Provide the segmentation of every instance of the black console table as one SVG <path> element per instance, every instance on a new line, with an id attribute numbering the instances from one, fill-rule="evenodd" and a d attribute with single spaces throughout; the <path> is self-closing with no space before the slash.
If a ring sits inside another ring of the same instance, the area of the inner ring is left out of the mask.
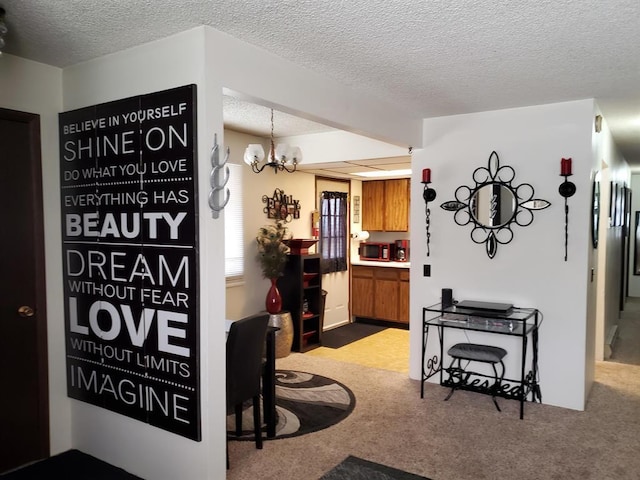
<path id="1" fill-rule="evenodd" d="M 541 393 L 538 381 L 538 331 L 543 318 L 537 309 L 513 307 L 507 311 L 499 312 L 487 310 L 473 310 L 459 307 L 455 305 L 443 308 L 441 304 L 423 307 L 423 328 L 422 351 L 421 398 L 424 398 L 424 382 L 439 372 L 441 385 L 479 392 L 520 401 L 520 420 L 524 417 L 524 402 L 529 399 L 533 402 L 541 402 Z M 521 341 L 520 362 L 520 378 L 503 378 L 497 389 L 492 386 L 488 375 L 470 371 L 462 386 L 449 376 L 445 379 L 444 374 L 448 369 L 443 364 L 444 337 L 446 329 L 456 329 L 519 337 Z M 426 354 L 429 331 L 431 327 L 437 328 L 439 343 L 439 356 L 436 354 L 428 358 Z M 529 338 L 531 342 L 531 357 L 528 363 L 528 350 Z"/>

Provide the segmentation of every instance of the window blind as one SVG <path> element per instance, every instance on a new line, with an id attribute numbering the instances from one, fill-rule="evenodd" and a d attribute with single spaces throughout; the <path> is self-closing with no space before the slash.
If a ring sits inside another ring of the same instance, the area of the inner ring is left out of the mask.
<path id="1" fill-rule="evenodd" d="M 229 280 L 236 280 L 241 279 L 244 273 L 244 230 L 243 223 L 244 219 L 243 210 L 243 186 L 242 178 L 243 170 L 241 165 L 231 164 L 227 164 L 230 172 L 230 178 L 227 184 L 230 192 L 230 199 L 224 210 L 225 214 L 225 277 Z"/>

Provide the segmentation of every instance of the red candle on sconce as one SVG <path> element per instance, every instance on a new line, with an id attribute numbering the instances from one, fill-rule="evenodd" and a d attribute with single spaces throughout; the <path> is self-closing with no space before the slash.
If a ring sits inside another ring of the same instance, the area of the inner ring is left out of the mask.
<path id="1" fill-rule="evenodd" d="M 430 183 L 431 181 L 431 170 L 428 168 L 426 168 L 422 170 L 422 183 Z"/>
<path id="2" fill-rule="evenodd" d="M 572 159 L 570 158 L 562 158 L 561 161 L 561 175 L 563 176 L 567 176 L 572 175 Z"/>

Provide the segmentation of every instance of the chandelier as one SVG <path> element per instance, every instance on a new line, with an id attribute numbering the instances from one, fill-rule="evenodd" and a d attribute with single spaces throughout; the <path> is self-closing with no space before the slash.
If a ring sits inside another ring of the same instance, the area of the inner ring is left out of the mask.
<path id="1" fill-rule="evenodd" d="M 291 147 L 286 144 L 279 144 L 276 146 L 274 142 L 274 134 L 273 109 L 271 109 L 271 127 L 270 148 L 269 155 L 265 163 L 265 153 L 261 144 L 249 144 L 244 153 L 244 160 L 252 169 L 254 173 L 260 173 L 267 167 L 273 167 L 275 174 L 279 171 L 285 171 L 289 173 L 295 172 L 298 164 L 302 162 L 302 153 L 299 147 Z"/>

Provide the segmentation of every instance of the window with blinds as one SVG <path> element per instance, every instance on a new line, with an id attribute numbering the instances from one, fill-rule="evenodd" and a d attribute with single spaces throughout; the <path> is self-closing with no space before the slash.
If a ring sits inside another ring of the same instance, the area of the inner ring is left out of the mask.
<path id="1" fill-rule="evenodd" d="M 243 186 L 242 178 L 243 170 L 241 165 L 231 164 L 227 164 L 230 172 L 230 176 L 227 186 L 230 192 L 230 199 L 224 210 L 225 214 L 225 275 L 227 282 L 242 280 L 244 272 L 244 231 L 243 222 L 244 218 L 243 211 Z"/>

